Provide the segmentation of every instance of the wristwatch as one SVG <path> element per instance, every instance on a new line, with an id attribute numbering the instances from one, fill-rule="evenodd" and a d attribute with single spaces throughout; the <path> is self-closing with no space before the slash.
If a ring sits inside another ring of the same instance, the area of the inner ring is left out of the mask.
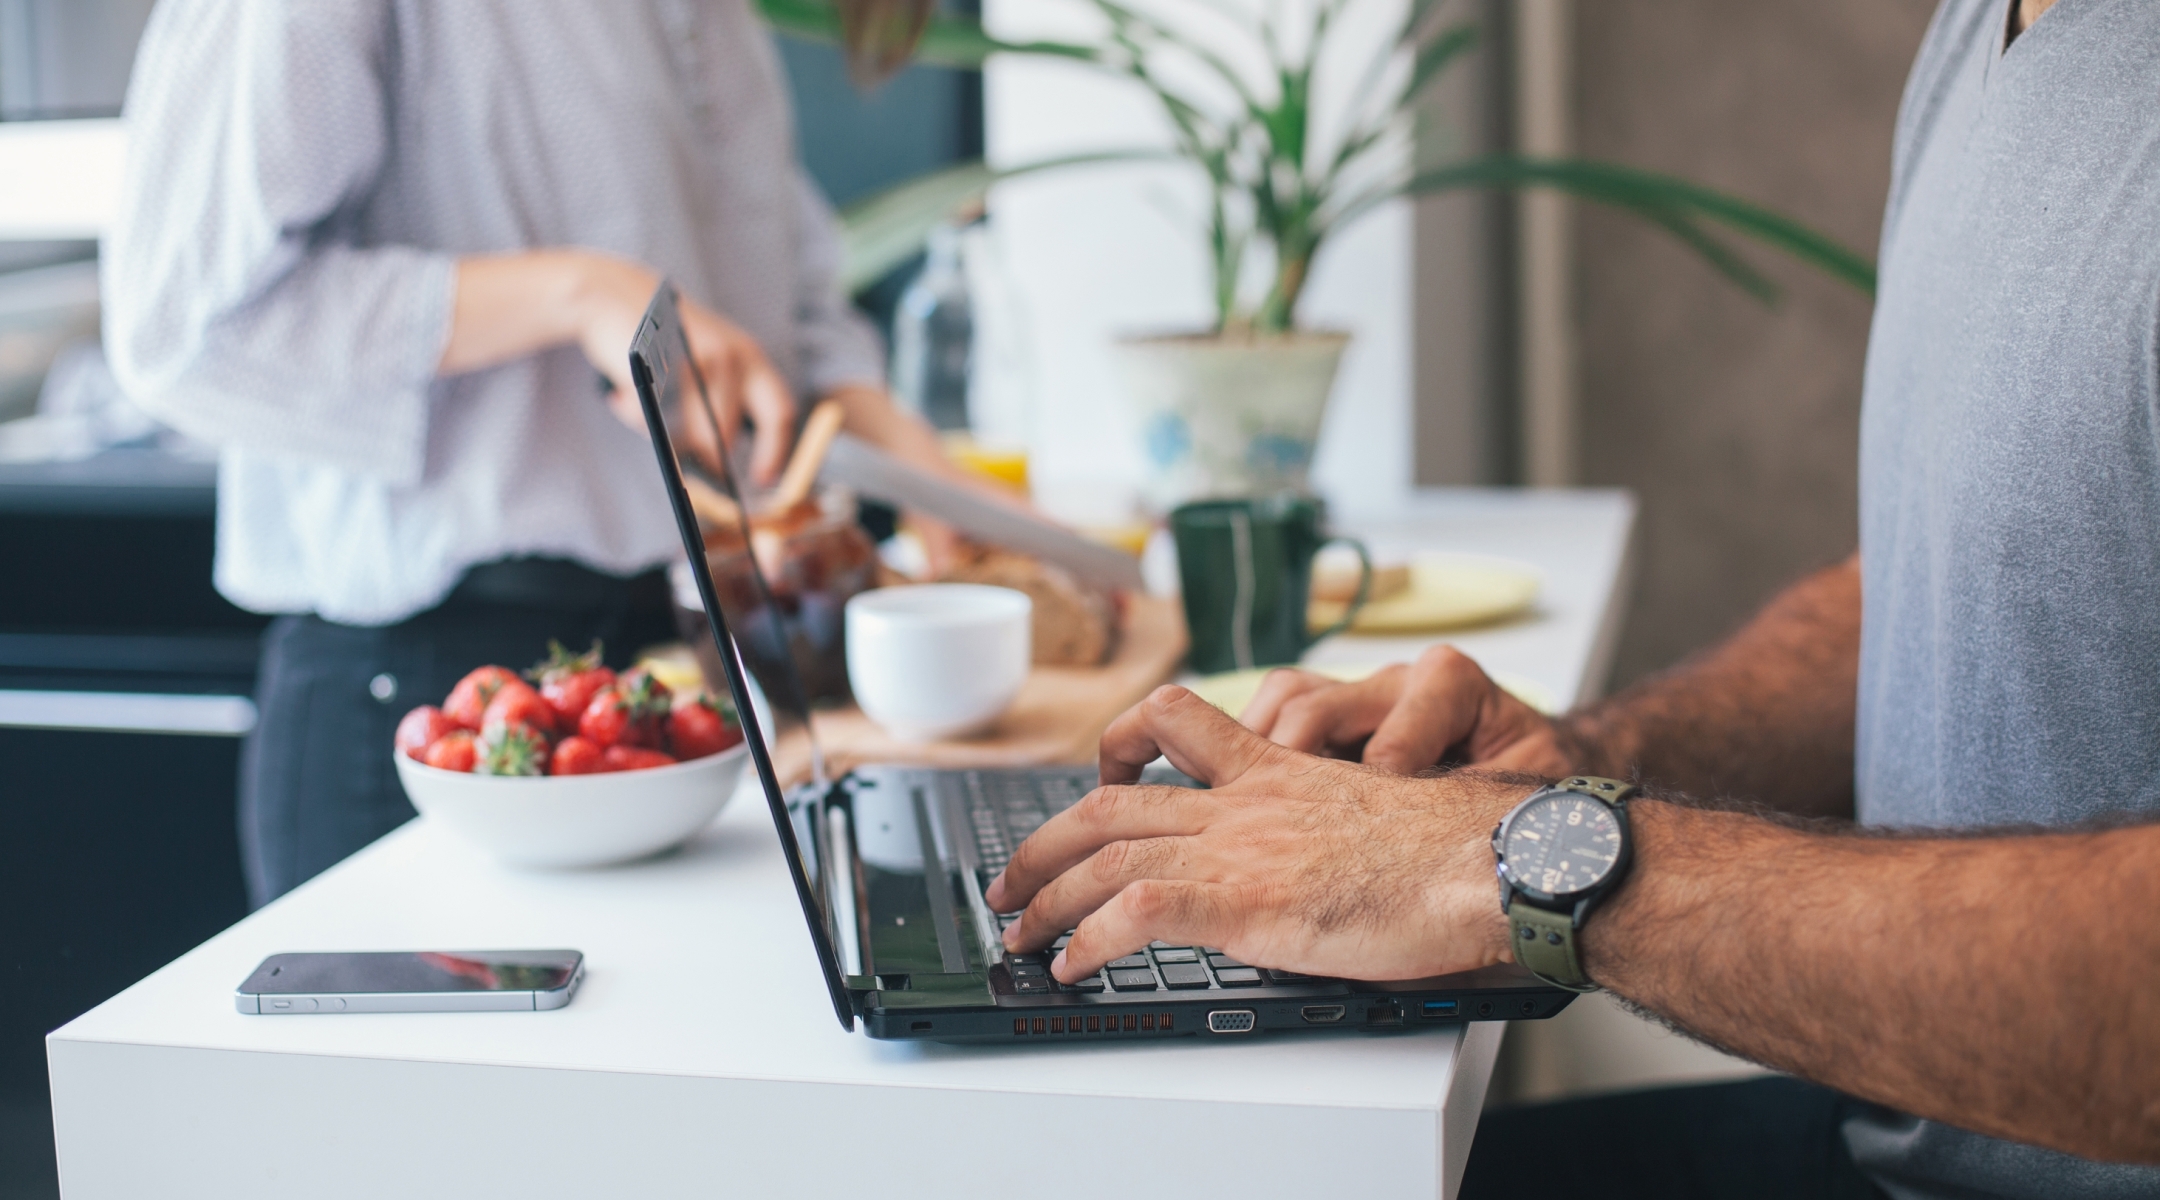
<path id="1" fill-rule="evenodd" d="M 1502 910 L 1508 917 L 1515 960 L 1548 983 L 1579 993 L 1599 990 L 1582 968 L 1576 938 L 1590 911 L 1619 885 L 1631 862 L 1626 803 L 1636 786 L 1612 779 L 1578 776 L 1538 790 L 1519 804 L 1495 827 L 1492 837 Z"/>

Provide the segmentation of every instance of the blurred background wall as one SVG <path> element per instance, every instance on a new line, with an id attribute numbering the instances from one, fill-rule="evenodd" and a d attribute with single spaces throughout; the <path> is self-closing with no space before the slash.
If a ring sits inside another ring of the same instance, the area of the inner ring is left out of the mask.
<path id="1" fill-rule="evenodd" d="M 1642 500 L 1635 589 L 1611 685 L 1616 688 L 1719 640 L 1794 576 L 1848 555 L 1855 547 L 1857 416 L 1871 303 L 1848 287 L 1769 255 L 1749 252 L 1786 291 L 1775 309 L 1753 302 L 1660 232 L 1605 210 L 1575 205 L 1572 227 L 1575 477 L 1584 484 L 1632 488 Z M 1574 5 L 1565 72 L 1575 151 L 1588 156 L 1676 174 L 1773 206 L 1873 256 L 1888 182 L 1893 121 L 1907 71 L 1934 7 L 1933 0 L 1821 0 L 1808 4 L 1734 4 L 1717 0 L 1598 0 Z M 1512 1030 L 1498 1099 L 1520 1099 L 1731 1075 L 1749 1068 L 1629 1015 L 1607 997 L 1587 997 L 1554 1021 Z"/>
<path id="2" fill-rule="evenodd" d="M 1632 487 L 1644 501 L 1636 593 L 1615 671 L 1615 686 L 1675 661 L 1727 632 L 1791 578 L 1855 548 L 1857 416 L 1870 303 L 1850 288 L 1766 255 L 1755 255 L 1787 291 L 1775 310 L 1753 303 L 1660 233 L 1609 212 L 1579 205 L 1576 216 L 1580 476 L 1584 483 Z M 1764 202 L 1873 255 L 1888 181 L 1892 124 L 1906 73 L 1934 5 L 1931 0 L 1821 0 L 1807 4 L 1734 4 L 1711 0 L 1597 0 L 1575 6 L 1576 148 L 1585 155 L 1670 172 Z"/>

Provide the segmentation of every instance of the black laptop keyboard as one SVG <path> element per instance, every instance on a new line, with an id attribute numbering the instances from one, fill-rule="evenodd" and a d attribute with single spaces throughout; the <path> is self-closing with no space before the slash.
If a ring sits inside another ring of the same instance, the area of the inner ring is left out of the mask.
<path id="1" fill-rule="evenodd" d="M 1069 931 L 1048 951 L 1036 954 L 1007 954 L 1004 958 L 1016 992 L 1023 994 L 1192 991 L 1317 982 L 1312 976 L 1250 967 L 1211 947 L 1175 946 L 1163 941 L 1113 962 L 1098 975 L 1067 986 L 1050 976 L 1048 963 L 1070 938 Z M 1013 773 L 969 774 L 965 776 L 969 812 L 985 886 L 1006 866 L 1014 847 L 1057 813 L 1079 801 L 1088 791 L 1087 776 Z M 1000 916 L 1001 930 L 1017 921 L 1018 916 Z"/>

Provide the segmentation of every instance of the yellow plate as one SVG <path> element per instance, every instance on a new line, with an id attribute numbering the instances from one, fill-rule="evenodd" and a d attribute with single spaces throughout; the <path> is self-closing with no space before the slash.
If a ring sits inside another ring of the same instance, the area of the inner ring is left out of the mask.
<path id="1" fill-rule="evenodd" d="M 1198 696 L 1234 717 L 1239 717 L 1256 696 L 1263 681 L 1272 668 L 1244 670 L 1199 677 L 1186 685 Z M 1500 687 L 1537 710 L 1549 714 L 1555 711 L 1550 691 L 1534 681 L 1507 673 L 1495 673 L 1493 679 Z M 1363 679 L 1381 669 L 1378 665 L 1362 666 L 1326 666 L 1301 668 L 1339 681 L 1348 682 Z"/>
<path id="2" fill-rule="evenodd" d="M 1411 581 L 1408 590 L 1369 604 L 1359 612 L 1349 632 L 1354 634 L 1387 635 L 1422 633 L 1488 623 L 1521 613 L 1535 603 L 1541 586 L 1539 577 L 1531 567 L 1498 559 L 1451 555 L 1419 556 L 1411 565 Z M 1345 606 L 1336 602 L 1312 601 L 1307 616 L 1314 631 L 1330 627 L 1341 618 Z"/>

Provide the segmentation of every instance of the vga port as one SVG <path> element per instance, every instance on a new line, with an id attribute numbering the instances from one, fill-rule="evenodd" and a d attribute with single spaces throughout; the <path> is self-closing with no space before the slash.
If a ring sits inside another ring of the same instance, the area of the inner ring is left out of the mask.
<path id="1" fill-rule="evenodd" d="M 1256 1013 L 1248 1008 L 1237 1010 L 1219 1010 L 1208 1012 L 1207 1022 L 1210 1032 L 1219 1034 L 1238 1033 L 1247 1033 L 1255 1030 L 1257 1022 Z"/>

